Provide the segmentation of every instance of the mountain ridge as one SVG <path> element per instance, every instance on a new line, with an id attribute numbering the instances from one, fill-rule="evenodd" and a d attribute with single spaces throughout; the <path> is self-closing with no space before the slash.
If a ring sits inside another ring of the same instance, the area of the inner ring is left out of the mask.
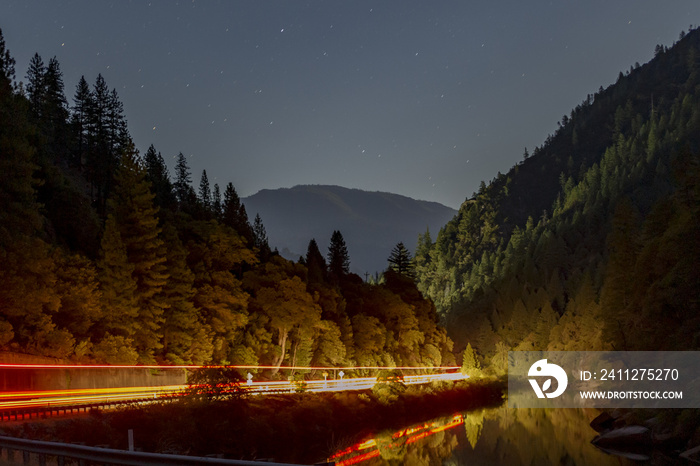
<path id="1" fill-rule="evenodd" d="M 349 248 L 352 269 L 356 274 L 382 272 L 386 267 L 386 259 L 395 244 L 402 241 L 410 249 L 414 249 L 418 235 L 428 230 L 436 231 L 457 214 L 456 210 L 434 201 L 417 200 L 403 195 L 380 191 L 370 191 L 333 185 L 314 184 L 310 185 L 297 185 L 290 188 L 264 189 L 242 200 L 250 216 L 260 214 L 267 231 L 271 247 L 277 247 L 284 257 L 295 260 L 305 254 L 308 243 L 312 238 L 316 239 L 323 252 L 333 231 L 340 230 Z"/>

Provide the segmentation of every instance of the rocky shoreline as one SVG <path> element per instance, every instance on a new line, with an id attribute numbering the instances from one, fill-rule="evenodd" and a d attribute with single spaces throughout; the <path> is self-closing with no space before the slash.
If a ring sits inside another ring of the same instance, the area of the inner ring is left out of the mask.
<path id="1" fill-rule="evenodd" d="M 627 410 L 617 409 L 603 412 L 591 421 L 590 425 L 598 434 L 591 442 L 596 447 L 610 454 L 637 461 L 651 461 L 655 464 L 676 464 L 681 459 L 693 464 L 700 464 L 700 426 L 699 422 L 700 410 Z"/>

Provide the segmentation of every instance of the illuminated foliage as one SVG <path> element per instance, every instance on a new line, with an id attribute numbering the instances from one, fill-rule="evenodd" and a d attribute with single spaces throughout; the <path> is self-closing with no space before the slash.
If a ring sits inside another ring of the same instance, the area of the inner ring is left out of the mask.
<path id="1" fill-rule="evenodd" d="M 209 402 L 236 399 L 244 393 L 239 384 L 245 380 L 236 369 L 229 367 L 222 367 L 204 367 L 196 370 L 189 374 L 187 381 L 187 394 L 190 399 Z"/>
<path id="2" fill-rule="evenodd" d="M 462 373 L 468 374 L 473 377 L 479 375 L 481 367 L 476 351 L 472 348 L 471 344 L 468 344 L 462 355 L 462 364 L 461 369 Z"/>

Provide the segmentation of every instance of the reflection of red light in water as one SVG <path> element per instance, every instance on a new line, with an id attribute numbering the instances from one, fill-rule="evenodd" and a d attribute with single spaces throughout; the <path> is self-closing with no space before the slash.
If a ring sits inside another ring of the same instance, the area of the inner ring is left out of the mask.
<path id="1" fill-rule="evenodd" d="M 391 438 L 397 440 L 403 437 L 409 437 L 405 440 L 405 444 L 410 444 L 434 434 L 453 428 L 464 423 L 463 417 L 459 414 L 454 416 L 451 422 L 443 425 L 437 426 L 435 422 L 427 423 L 422 425 L 401 430 L 393 434 Z M 379 456 L 380 452 L 375 439 L 371 439 L 364 442 L 354 445 L 339 452 L 330 457 L 329 460 L 334 460 L 368 448 L 377 448 L 374 450 L 339 461 L 335 462 L 336 466 L 350 466 Z M 387 448 L 393 448 L 397 447 L 401 444 L 396 442 L 387 445 Z"/>

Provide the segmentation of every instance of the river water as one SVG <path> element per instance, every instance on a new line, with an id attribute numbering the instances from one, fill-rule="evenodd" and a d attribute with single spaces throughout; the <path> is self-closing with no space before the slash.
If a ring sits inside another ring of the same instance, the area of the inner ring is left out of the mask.
<path id="1" fill-rule="evenodd" d="M 506 406 L 460 413 L 415 425 L 393 432 L 383 432 L 372 438 L 339 451 L 328 460 L 336 462 L 336 466 L 360 465 L 364 466 L 387 465 L 497 465 L 565 465 L 569 466 L 586 465 L 633 465 L 646 464 L 607 454 L 589 443 L 596 434 L 589 426 L 590 420 L 599 413 L 594 410 L 572 409 L 547 410 L 543 409 L 510 409 Z"/>

